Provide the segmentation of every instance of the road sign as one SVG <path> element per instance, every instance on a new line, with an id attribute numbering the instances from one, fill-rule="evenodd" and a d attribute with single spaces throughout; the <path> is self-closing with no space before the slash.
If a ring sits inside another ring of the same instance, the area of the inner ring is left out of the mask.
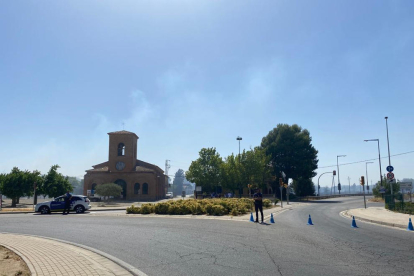
<path id="1" fill-rule="evenodd" d="M 412 182 L 398 182 L 399 186 L 400 184 L 400 189 L 404 189 L 411 190 L 412 188 Z"/>
<path id="2" fill-rule="evenodd" d="M 385 193 L 386 191 L 385 187 L 380 187 L 379 190 L 380 193 Z"/>
<path id="3" fill-rule="evenodd" d="M 393 172 L 394 169 L 393 166 L 387 166 L 386 170 L 389 172 Z"/>
<path id="4" fill-rule="evenodd" d="M 390 179 L 394 179 L 394 174 L 392 172 L 388 172 L 390 173 L 387 173 L 387 178 Z"/>

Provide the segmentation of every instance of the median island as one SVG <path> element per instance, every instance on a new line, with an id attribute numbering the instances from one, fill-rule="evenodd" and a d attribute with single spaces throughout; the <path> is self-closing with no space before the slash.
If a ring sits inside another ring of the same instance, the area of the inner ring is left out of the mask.
<path id="1" fill-rule="evenodd" d="M 214 198 L 212 199 L 205 199 L 199 200 L 195 199 L 183 200 L 172 200 L 154 204 L 150 203 L 142 204 L 141 207 L 131 206 L 126 209 L 126 214 L 151 214 L 151 213 L 167 215 L 207 215 L 218 216 L 229 215 L 234 216 L 243 215 L 253 211 L 254 207 L 254 200 L 247 198 Z M 265 209 L 272 207 L 272 202 L 268 199 L 263 199 L 263 206 Z"/>

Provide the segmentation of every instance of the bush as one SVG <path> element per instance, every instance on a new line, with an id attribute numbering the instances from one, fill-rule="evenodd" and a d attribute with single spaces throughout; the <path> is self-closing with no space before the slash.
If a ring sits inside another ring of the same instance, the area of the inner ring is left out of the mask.
<path id="1" fill-rule="evenodd" d="M 172 200 L 155 204 L 143 204 L 140 208 L 133 206 L 127 208 L 127 213 L 138 214 L 147 214 L 154 213 L 158 214 L 181 215 L 191 214 L 195 215 L 199 215 L 203 214 L 219 216 L 225 215 L 229 215 L 235 216 L 245 214 L 252 210 L 253 200 L 248 198 L 215 198 L 213 199 L 206 199 L 198 200 L 194 199 L 184 200 Z M 263 202 L 264 209 L 271 206 L 271 201 L 266 198 Z"/>
<path id="2" fill-rule="evenodd" d="M 126 211 L 127 214 L 140 214 L 141 208 L 139 207 L 135 207 L 133 204 L 132 206 L 127 208 Z"/>
<path id="3" fill-rule="evenodd" d="M 170 204 L 166 203 L 159 203 L 154 206 L 154 213 L 157 214 L 168 214 L 168 211 Z"/>
<path id="4" fill-rule="evenodd" d="M 279 199 L 275 198 L 274 201 L 275 206 L 279 201 Z"/>
<path id="5" fill-rule="evenodd" d="M 143 204 L 140 209 L 140 213 L 143 214 L 149 214 L 154 212 L 154 205 L 153 205 L 149 203 L 147 204 Z"/>
<path id="6" fill-rule="evenodd" d="M 263 202 L 263 207 L 268 208 L 271 206 L 271 201 L 268 199 L 264 199 Z"/>

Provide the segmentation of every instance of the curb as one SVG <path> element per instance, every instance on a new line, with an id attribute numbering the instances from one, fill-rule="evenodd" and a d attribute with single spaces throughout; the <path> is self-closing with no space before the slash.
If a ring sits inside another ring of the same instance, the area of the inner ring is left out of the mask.
<path id="1" fill-rule="evenodd" d="M 354 218 L 360 221 L 367 222 L 375 224 L 387 226 L 391 227 L 398 228 L 406 230 L 407 226 L 405 225 L 390 223 L 385 222 L 381 221 L 367 219 L 348 214 L 349 209 L 345 211 L 342 211 L 340 214 L 345 217 L 353 219 L 352 218 L 352 216 L 356 217 Z"/>
<path id="2" fill-rule="evenodd" d="M 120 209 L 100 209 L 94 210 L 96 209 L 91 209 L 87 210 L 87 212 L 91 212 L 91 211 L 95 212 L 106 211 L 126 211 L 126 208 L 122 208 Z M 31 211 L 26 211 L 10 212 L 1 212 L 0 210 L 0 215 L 5 214 L 34 214 L 37 212 Z M 57 213 L 59 213 L 58 211 Z"/>
<path id="3" fill-rule="evenodd" d="M 104 252 L 91 247 L 80 244 L 59 239 L 47 237 L 36 235 L 22 234 L 18 233 L 0 232 L 0 233 L 5 234 L 9 234 L 26 236 L 52 240 L 58 242 L 67 244 L 81 248 L 90 251 L 110 260 L 125 269 L 133 275 L 136 276 L 148 276 L 145 273 L 123 261 L 115 257 Z M 15 250 L 12 251 L 15 252 Z"/>

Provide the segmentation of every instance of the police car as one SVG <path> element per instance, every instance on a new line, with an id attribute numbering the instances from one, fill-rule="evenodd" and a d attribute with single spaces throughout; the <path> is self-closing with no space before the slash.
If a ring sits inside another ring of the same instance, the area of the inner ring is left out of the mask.
<path id="1" fill-rule="evenodd" d="M 51 201 L 40 203 L 35 206 L 35 212 L 39 212 L 42 214 L 47 214 L 51 212 L 56 212 L 63 211 L 65 206 L 65 196 L 60 196 Z M 90 201 L 86 196 L 80 195 L 73 195 L 70 201 L 70 211 L 74 211 L 77 213 L 82 213 L 86 210 L 88 210 L 91 208 Z"/>

